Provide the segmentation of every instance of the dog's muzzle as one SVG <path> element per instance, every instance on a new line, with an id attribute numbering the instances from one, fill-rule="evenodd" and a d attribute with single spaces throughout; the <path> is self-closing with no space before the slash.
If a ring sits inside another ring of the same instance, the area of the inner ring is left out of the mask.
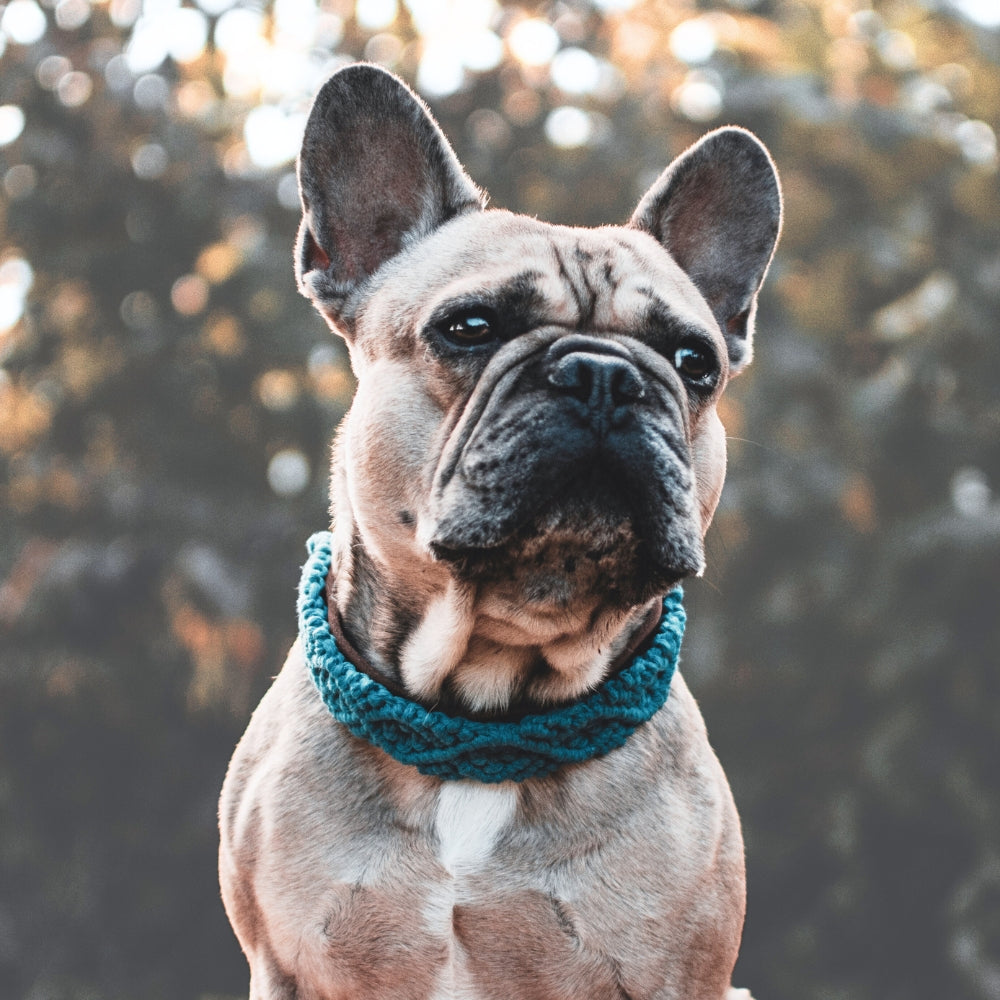
<path id="1" fill-rule="evenodd" d="M 700 523 L 695 515 L 694 482 L 687 441 L 687 405 L 683 387 L 661 357 L 640 342 L 545 330 L 504 346 L 491 361 L 449 440 L 437 470 L 429 516 L 421 524 L 423 540 L 437 558 L 468 566 L 483 560 L 524 559 L 523 543 L 559 537 L 562 552 L 573 537 L 581 553 L 621 551 L 619 571 L 670 585 L 700 570 L 702 558 Z"/>

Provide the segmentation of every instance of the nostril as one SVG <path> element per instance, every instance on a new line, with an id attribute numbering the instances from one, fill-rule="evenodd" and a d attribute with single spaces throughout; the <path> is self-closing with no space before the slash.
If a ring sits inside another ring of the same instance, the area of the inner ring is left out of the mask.
<path id="1" fill-rule="evenodd" d="M 623 406 L 643 398 L 645 392 L 639 372 L 629 361 L 613 355 L 584 352 L 574 352 L 561 358 L 549 369 L 548 380 L 551 385 L 585 403 L 591 410 L 607 410 Z"/>
<path id="2" fill-rule="evenodd" d="M 559 360 L 548 373 L 548 382 L 556 388 L 585 402 L 589 402 L 594 388 L 594 371 L 580 355 L 569 355 Z"/>
<path id="3" fill-rule="evenodd" d="M 610 386 L 612 401 L 619 406 L 642 399 L 646 393 L 638 372 L 630 363 L 622 361 L 618 364 L 610 374 Z"/>

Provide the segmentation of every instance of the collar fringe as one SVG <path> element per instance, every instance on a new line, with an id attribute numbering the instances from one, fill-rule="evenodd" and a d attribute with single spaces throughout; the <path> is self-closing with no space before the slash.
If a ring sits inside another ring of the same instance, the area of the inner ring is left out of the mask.
<path id="1" fill-rule="evenodd" d="M 635 729 L 650 719 L 665 703 L 678 660 L 686 620 L 680 587 L 674 588 L 664 599 L 663 615 L 651 642 L 623 669 L 575 702 L 525 716 L 517 721 L 484 721 L 448 715 L 394 694 L 354 666 L 339 649 L 329 627 L 325 588 L 331 561 L 331 533 L 319 531 L 308 540 L 309 557 L 303 568 L 298 599 L 299 633 L 311 675 L 327 708 L 353 735 L 374 744 L 401 763 L 416 766 L 421 773 L 449 780 L 469 779 L 488 784 L 547 776 L 562 766 L 598 758 L 623 745 Z"/>

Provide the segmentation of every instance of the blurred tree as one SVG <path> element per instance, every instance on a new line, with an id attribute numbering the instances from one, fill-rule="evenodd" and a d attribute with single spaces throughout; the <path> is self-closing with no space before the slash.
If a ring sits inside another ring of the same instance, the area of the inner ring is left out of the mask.
<path id="1" fill-rule="evenodd" d="M 171 0 L 9 0 L 0 17 L 0 633 L 0 996 L 33 998 L 198 998 L 245 993 L 246 969 L 223 917 L 214 879 L 215 798 L 231 748 L 293 634 L 292 596 L 304 537 L 324 522 L 327 440 L 351 397 L 346 355 L 294 291 L 289 257 L 298 211 L 292 163 L 311 93 L 332 69 L 356 57 L 382 62 L 417 84 L 475 177 L 500 205 L 568 223 L 620 222 L 668 159 L 714 123 L 752 127 L 771 147 L 784 180 L 788 223 L 761 309 L 757 360 L 727 403 L 731 475 L 710 541 L 709 581 L 689 587 L 693 621 L 685 661 L 743 813 L 749 853 L 750 908 L 739 979 L 763 999 L 1000 997 L 1000 789 L 997 785 L 1000 511 L 993 489 L 1000 478 L 1000 189 L 997 184 L 1000 18 L 993 0 L 731 0 L 589 0 L 544 4 L 370 0 L 277 0 L 271 5 Z"/>

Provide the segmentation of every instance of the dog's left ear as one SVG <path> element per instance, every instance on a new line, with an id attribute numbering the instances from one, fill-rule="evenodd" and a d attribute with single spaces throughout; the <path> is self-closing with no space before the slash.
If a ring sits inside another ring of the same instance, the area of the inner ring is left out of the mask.
<path id="1" fill-rule="evenodd" d="M 767 150 L 757 138 L 744 129 L 728 127 L 710 133 L 678 157 L 662 174 L 641 200 L 628 225 L 649 232 L 664 246 L 697 287 L 711 309 L 727 342 L 731 371 L 736 372 L 750 361 L 757 293 L 771 261 L 781 227 L 782 201 L 777 173 Z"/>

